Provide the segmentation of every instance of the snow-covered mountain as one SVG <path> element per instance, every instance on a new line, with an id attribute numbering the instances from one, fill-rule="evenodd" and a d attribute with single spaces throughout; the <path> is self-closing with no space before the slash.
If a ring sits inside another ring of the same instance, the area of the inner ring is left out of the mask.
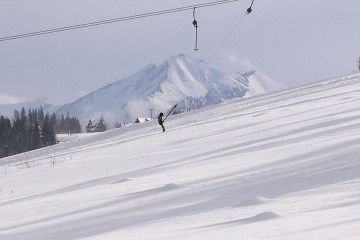
<path id="1" fill-rule="evenodd" d="M 14 109 L 20 111 L 23 107 L 25 110 L 39 108 L 41 107 L 45 110 L 43 111 L 51 113 L 56 111 L 57 107 L 57 106 L 50 103 L 48 99 L 46 97 L 42 97 L 34 100 L 23 102 L 18 103 L 14 104 L 10 104 L 0 105 L 0 115 L 9 116 L 7 117 L 12 117 L 14 113 Z"/>
<path id="2" fill-rule="evenodd" d="M 270 79 L 270 78 L 261 73 L 254 71 L 243 74 L 238 73 L 232 74 L 225 74 L 211 67 L 201 60 L 197 60 L 185 55 L 182 54 L 173 56 L 159 66 L 151 64 L 129 77 L 113 83 L 87 95 L 71 103 L 65 105 L 58 110 L 58 114 L 68 114 L 78 117 L 83 124 L 87 122 L 90 118 L 100 118 L 102 114 L 106 121 L 112 126 L 115 121 L 128 122 L 133 122 L 138 116 L 149 117 L 151 108 L 156 113 L 161 111 L 165 112 L 169 109 L 177 102 L 179 106 L 178 110 L 186 110 L 190 108 L 196 108 L 201 106 L 224 102 L 232 98 L 247 97 L 283 89 L 283 85 Z"/>

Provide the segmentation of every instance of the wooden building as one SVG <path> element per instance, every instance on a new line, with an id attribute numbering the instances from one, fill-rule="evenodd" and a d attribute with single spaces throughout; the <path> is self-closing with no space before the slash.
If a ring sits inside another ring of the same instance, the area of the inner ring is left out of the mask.
<path id="1" fill-rule="evenodd" d="M 103 117 L 101 117 L 100 120 L 94 123 L 93 123 L 92 119 L 90 119 L 88 125 L 86 127 L 86 131 L 87 133 L 96 132 L 103 132 L 107 130 L 106 124 L 105 123 Z"/>

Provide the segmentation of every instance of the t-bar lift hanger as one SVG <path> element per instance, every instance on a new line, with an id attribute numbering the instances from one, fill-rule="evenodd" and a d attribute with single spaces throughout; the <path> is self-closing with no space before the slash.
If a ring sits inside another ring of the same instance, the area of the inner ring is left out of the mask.
<path id="1" fill-rule="evenodd" d="M 255 0 L 252 0 L 251 6 L 247 9 L 246 13 L 249 14 L 252 12 L 252 8 L 254 1 Z"/>
<path id="2" fill-rule="evenodd" d="M 198 51 L 198 23 L 195 16 L 196 11 L 196 7 L 194 7 L 193 12 L 193 23 L 192 21 L 194 28 L 195 26 L 195 35 L 196 33 L 195 42 L 195 46 L 194 51 Z"/>

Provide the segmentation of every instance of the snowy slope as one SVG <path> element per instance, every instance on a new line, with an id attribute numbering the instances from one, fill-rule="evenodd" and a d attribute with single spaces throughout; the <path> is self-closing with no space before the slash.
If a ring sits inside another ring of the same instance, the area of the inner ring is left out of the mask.
<path id="1" fill-rule="evenodd" d="M 26 111 L 26 113 L 28 109 L 33 109 L 42 107 L 43 108 L 45 113 L 47 112 L 52 113 L 58 108 L 47 100 L 47 98 L 40 98 L 31 101 L 23 102 L 15 104 L 10 104 L 0 105 L 0 115 L 11 117 L 13 116 L 15 110 L 22 111 L 20 110 L 24 107 Z"/>
<path id="2" fill-rule="evenodd" d="M 297 88 L 225 103 L 171 117 L 166 123 L 167 131 L 163 134 L 158 125 L 153 122 L 113 130 L 97 135 L 0 160 L 0 240 L 72 240 L 76 239 L 97 240 L 152 240 L 185 239 L 200 240 L 207 239 L 298 240 L 309 239 L 324 240 L 333 239 L 360 240 L 360 103 L 360 74 L 328 80 Z"/>
<path id="3" fill-rule="evenodd" d="M 91 118 L 99 119 L 102 114 L 111 127 L 116 121 L 123 122 L 133 122 L 139 116 L 144 117 L 148 117 L 151 109 L 156 113 L 170 109 L 175 102 L 179 104 L 179 110 L 185 110 L 202 106 L 223 102 L 236 97 L 251 96 L 284 89 L 284 86 L 257 72 L 247 73 L 245 77 L 239 73 L 231 74 L 225 74 L 210 67 L 203 61 L 194 59 L 182 54 L 173 56 L 159 66 L 151 64 L 128 78 L 115 82 L 85 96 L 72 103 L 66 105 L 59 109 L 58 113 L 63 114 L 70 113 L 70 115 L 78 117 L 84 125 Z"/>
<path id="4" fill-rule="evenodd" d="M 267 76 L 262 73 L 255 71 L 250 71 L 243 74 L 242 73 L 242 77 L 248 79 L 249 83 L 248 90 L 245 95 L 245 97 L 248 97 L 255 96 L 260 94 L 269 93 L 285 89 L 284 85 L 281 84 L 273 80 Z"/>

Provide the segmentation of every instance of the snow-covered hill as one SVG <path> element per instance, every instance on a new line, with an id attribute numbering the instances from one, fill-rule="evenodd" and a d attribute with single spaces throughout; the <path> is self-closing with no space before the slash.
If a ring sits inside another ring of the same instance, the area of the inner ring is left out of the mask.
<path id="1" fill-rule="evenodd" d="M 85 138 L 76 139 L 50 147 L 0 160 L 0 240 L 111 240 L 115 239 L 130 240 L 193 240 L 214 239 L 291 240 L 315 239 L 358 240 L 360 236 L 360 74 L 355 74 L 284 91 L 233 101 L 170 117 L 166 123 L 167 131 L 163 134 L 158 124 L 151 122 L 117 129 Z"/>
<path id="2" fill-rule="evenodd" d="M 20 111 L 23 107 L 26 111 L 29 109 L 33 109 L 42 107 L 44 110 L 44 112 L 49 112 L 51 113 L 56 111 L 57 108 L 58 107 L 49 102 L 47 98 L 43 97 L 44 98 L 40 98 L 30 101 L 23 102 L 14 104 L 10 104 L 0 105 L 0 115 L 9 116 L 7 117 L 12 117 L 14 113 L 14 109 Z"/>
<path id="3" fill-rule="evenodd" d="M 284 89 L 284 86 L 274 81 L 262 74 L 254 71 L 244 74 L 237 73 L 233 74 L 225 74 L 210 67 L 203 61 L 194 59 L 188 56 L 180 54 L 172 57 L 158 66 L 151 64 L 131 76 L 104 87 L 60 108 L 57 113 L 63 114 L 70 113 L 70 115 L 78 117 L 84 125 L 91 118 L 99 119 L 102 114 L 111 127 L 116 121 L 123 122 L 133 122 L 138 116 L 147 117 L 150 115 L 150 109 L 157 113 L 161 111 L 165 111 L 171 108 L 173 104 L 179 103 L 179 110 L 185 110 L 202 106 L 223 102 L 236 97 L 246 97 Z"/>

